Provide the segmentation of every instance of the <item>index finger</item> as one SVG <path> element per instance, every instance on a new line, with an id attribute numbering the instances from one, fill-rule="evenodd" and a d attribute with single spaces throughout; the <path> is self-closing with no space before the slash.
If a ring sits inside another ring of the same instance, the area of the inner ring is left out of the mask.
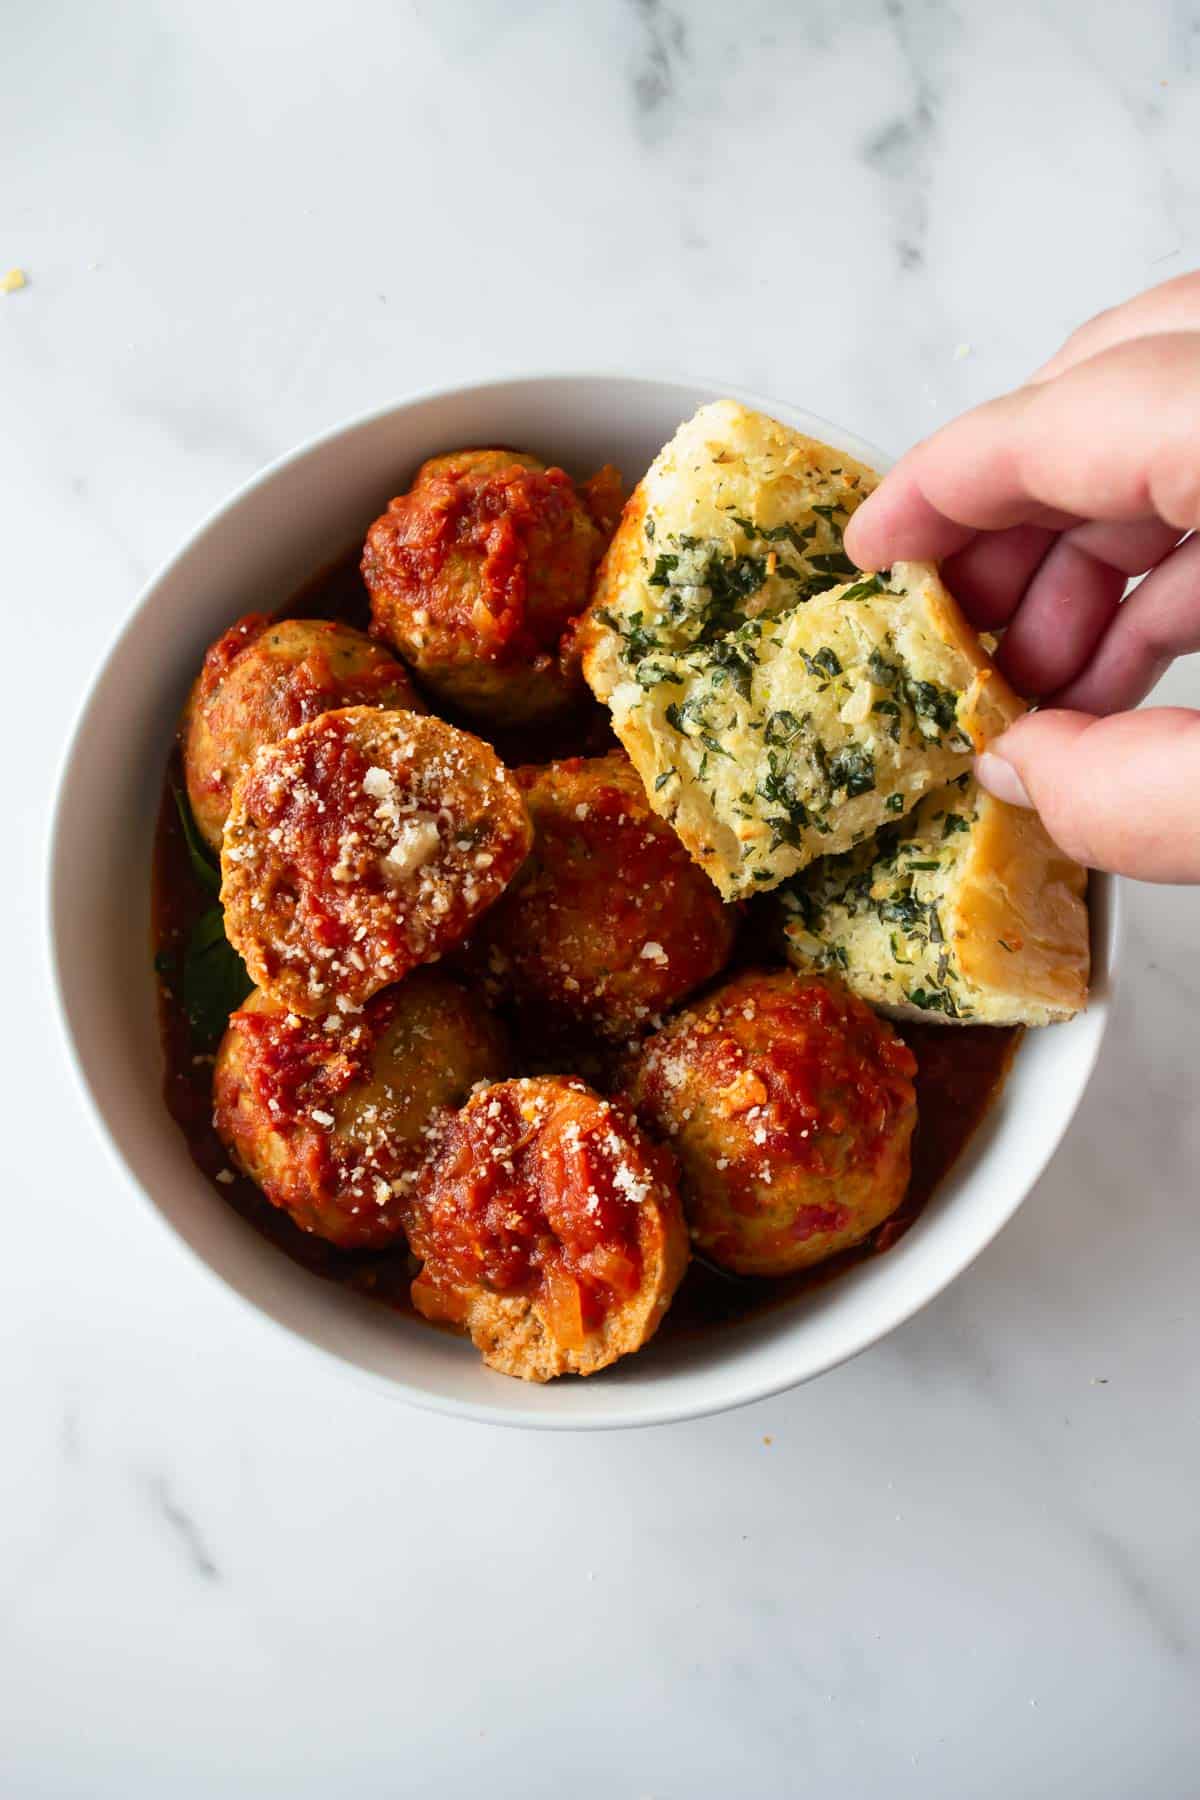
<path id="1" fill-rule="evenodd" d="M 899 559 L 937 560 L 962 547 L 974 533 L 1028 522 L 1065 530 L 1083 518 L 1123 522 L 1157 517 L 1185 531 L 1200 520 L 1200 332 L 1153 335 L 1120 343 L 1042 383 L 1020 389 L 964 414 L 906 455 L 854 515 L 846 531 L 846 552 L 863 568 L 876 569 Z"/>
<path id="2" fill-rule="evenodd" d="M 1074 330 L 1057 352 L 1028 379 L 1035 383 L 1048 379 L 1116 344 L 1132 338 L 1150 334 L 1200 330 L 1200 271 L 1192 271 L 1177 276 L 1096 315 Z"/>

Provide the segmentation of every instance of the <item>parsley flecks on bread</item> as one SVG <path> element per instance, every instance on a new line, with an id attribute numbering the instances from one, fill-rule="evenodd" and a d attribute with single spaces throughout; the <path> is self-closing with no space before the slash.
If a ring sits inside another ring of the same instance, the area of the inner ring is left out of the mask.
<path id="1" fill-rule="evenodd" d="M 854 570 L 841 547 L 845 523 L 877 478 L 853 459 L 728 400 L 703 407 L 659 454 L 631 500 L 598 575 L 593 602 L 577 631 L 586 679 L 604 703 L 651 799 L 727 899 L 771 888 L 819 856 L 844 851 L 969 767 L 973 751 L 1021 709 L 930 565 L 902 564 L 873 576 Z"/>
<path id="2" fill-rule="evenodd" d="M 835 970 L 859 997 L 894 1016 L 997 1025 L 1042 1025 L 1071 1016 L 1086 1003 L 1089 953 L 1084 871 L 1055 848 L 1035 814 L 996 801 L 965 776 L 923 800 L 913 812 L 847 853 L 814 862 L 780 890 L 788 958 L 801 971 Z"/>

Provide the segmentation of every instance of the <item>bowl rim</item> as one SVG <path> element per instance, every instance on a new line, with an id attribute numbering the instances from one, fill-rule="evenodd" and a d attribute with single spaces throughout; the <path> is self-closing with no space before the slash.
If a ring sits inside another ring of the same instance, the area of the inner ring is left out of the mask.
<path id="1" fill-rule="evenodd" d="M 802 414 L 808 426 L 828 429 L 828 440 L 875 469 L 886 470 L 895 459 L 865 438 L 781 397 L 772 399 L 736 383 L 711 381 L 695 374 L 596 367 L 519 372 L 407 390 L 385 403 L 326 426 L 264 465 L 209 510 L 146 579 L 86 683 L 56 768 L 45 846 L 44 933 L 42 940 L 59 1029 L 78 1091 L 111 1164 L 140 1196 L 146 1210 L 220 1291 L 268 1325 L 394 1400 L 447 1416 L 508 1428 L 588 1431 L 641 1428 L 682 1422 L 750 1405 L 821 1377 L 864 1353 L 930 1304 L 978 1259 L 1020 1209 L 1057 1153 L 1089 1085 L 1106 1038 L 1126 934 L 1126 914 L 1120 881 L 1100 871 L 1089 872 L 1089 909 L 1102 900 L 1106 982 L 1102 992 L 1089 996 L 1089 1011 L 1098 1026 L 1074 1076 L 1075 1092 L 1058 1119 L 1053 1139 L 1014 1186 L 1014 1199 L 994 1212 L 985 1229 L 922 1280 L 897 1293 L 890 1306 L 880 1306 L 853 1341 L 799 1372 L 783 1370 L 775 1379 L 748 1378 L 730 1394 L 636 1403 L 596 1416 L 578 1414 L 569 1404 L 556 1414 L 444 1395 L 372 1367 L 318 1338 L 231 1279 L 179 1227 L 123 1153 L 84 1065 L 65 976 L 63 953 L 67 849 L 63 828 L 69 774 L 87 738 L 110 668 L 155 603 L 158 590 L 247 500 L 290 468 L 345 438 L 421 405 L 514 388 L 593 383 L 635 385 L 654 390 L 675 387 L 729 398 L 771 415 L 782 409 Z M 316 1279 L 298 1268 L 299 1279 Z"/>

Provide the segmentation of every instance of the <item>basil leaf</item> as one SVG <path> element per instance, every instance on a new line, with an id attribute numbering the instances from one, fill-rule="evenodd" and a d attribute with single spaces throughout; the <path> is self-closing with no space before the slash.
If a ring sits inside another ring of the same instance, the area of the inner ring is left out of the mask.
<path id="1" fill-rule="evenodd" d="M 225 935 L 223 909 L 217 904 L 202 913 L 193 927 L 183 954 L 181 990 L 181 1001 L 196 1043 L 205 1046 L 213 1045 L 225 1030 L 229 1017 L 252 990 L 252 984 L 241 959 Z"/>
<path id="2" fill-rule="evenodd" d="M 221 883 L 220 869 L 213 862 L 207 847 L 199 835 L 186 795 L 181 786 L 172 778 L 170 783 L 185 841 L 189 862 L 193 875 L 203 888 L 214 894 L 219 894 Z"/>

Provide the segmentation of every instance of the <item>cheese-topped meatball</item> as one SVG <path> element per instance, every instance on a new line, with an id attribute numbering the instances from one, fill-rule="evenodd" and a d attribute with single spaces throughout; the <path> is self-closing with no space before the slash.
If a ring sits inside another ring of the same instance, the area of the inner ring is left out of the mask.
<path id="1" fill-rule="evenodd" d="M 578 672 L 563 665 L 559 646 L 568 622 L 586 606 L 591 578 L 621 509 L 620 476 L 608 466 L 579 488 L 560 468 L 549 468 L 532 455 L 499 449 L 476 449 L 435 458 L 422 465 L 410 490 L 395 499 L 367 533 L 362 569 L 371 598 L 374 631 L 397 648 L 433 693 L 467 713 L 496 724 L 525 723 L 561 712 L 580 691 Z"/>
<path id="2" fill-rule="evenodd" d="M 584 1030 L 617 1042 L 651 1028 L 656 1018 L 722 969 L 732 950 L 737 916 L 687 854 L 671 828 L 650 810 L 638 775 L 620 750 L 592 759 L 577 758 L 515 771 L 534 825 L 534 848 L 513 885 L 483 923 L 481 941 L 490 979 L 510 994 L 519 1013 L 559 1038 Z"/>
<path id="3" fill-rule="evenodd" d="M 412 1288 L 413 1303 L 425 1317 L 451 1322 L 467 1332 L 489 1366 L 522 1379 L 544 1381 L 564 1373 L 591 1374 L 644 1345 L 660 1324 L 687 1264 L 687 1240 L 670 1153 L 646 1139 L 623 1104 L 602 1099 L 582 1082 L 565 1076 L 517 1079 L 479 1090 L 447 1125 L 438 1154 L 422 1172 L 407 1225 L 411 1248 L 424 1265 Z"/>
<path id="4" fill-rule="evenodd" d="M 489 745 L 435 718 L 363 707 L 330 712 L 262 750 L 235 786 L 222 849 L 222 897 L 227 935 L 245 961 L 252 979 L 302 1014 L 319 1014 L 335 1006 L 348 1012 L 417 965 L 437 960 L 501 893 L 529 850 L 532 832 L 520 791 Z"/>
<path id="5" fill-rule="evenodd" d="M 290 619 L 273 622 L 264 614 L 250 614 L 239 620 L 209 650 L 185 708 L 180 733 L 187 792 L 197 827 L 206 841 L 219 853 L 234 780 L 263 744 L 279 741 L 290 730 L 330 710 L 358 704 L 425 711 L 406 670 L 384 647 L 346 625 L 324 620 Z"/>
<path id="6" fill-rule="evenodd" d="M 835 980 L 778 971 L 743 973 L 671 1022 L 644 1047 L 629 1090 L 644 1124 L 669 1140 L 680 1160 L 685 1203 L 693 1242 L 712 1261 L 743 1275 L 780 1275 L 811 1265 L 860 1242 L 897 1208 L 907 1187 L 916 1110 L 913 1055 L 889 1026 Z"/>
<path id="7" fill-rule="evenodd" d="M 332 1014 L 324 1023 L 301 1017 L 257 990 L 232 1017 L 218 1054 L 214 1074 L 215 1125 L 229 1152 L 274 1205 L 286 1211 L 300 1227 L 346 1249 L 379 1249 L 400 1236 L 406 1201 L 441 1123 L 466 1098 L 475 1083 L 504 1075 L 509 1064 L 502 1031 L 490 1014 L 449 977 L 422 970 L 370 1001 L 351 1021 Z"/>

